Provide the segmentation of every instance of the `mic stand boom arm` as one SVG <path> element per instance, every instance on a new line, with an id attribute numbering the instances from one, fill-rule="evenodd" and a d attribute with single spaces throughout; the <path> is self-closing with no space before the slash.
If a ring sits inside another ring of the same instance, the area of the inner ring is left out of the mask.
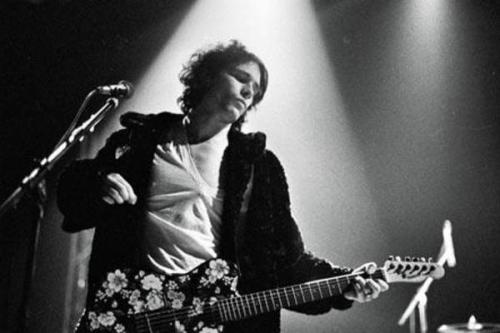
<path id="1" fill-rule="evenodd" d="M 105 114 L 110 110 L 116 109 L 120 103 L 117 98 L 112 97 L 107 99 L 105 105 L 100 109 L 90 116 L 91 117 L 80 126 L 74 129 L 68 137 L 68 138 L 55 147 L 51 154 L 40 161 L 38 166 L 29 173 L 22 181 L 20 186 L 4 201 L 0 207 L 0 219 L 4 213 L 17 204 L 27 191 L 36 187 L 44 178 L 47 172 L 51 170 L 55 163 L 71 148 L 77 143 L 83 140 L 104 117 Z"/>

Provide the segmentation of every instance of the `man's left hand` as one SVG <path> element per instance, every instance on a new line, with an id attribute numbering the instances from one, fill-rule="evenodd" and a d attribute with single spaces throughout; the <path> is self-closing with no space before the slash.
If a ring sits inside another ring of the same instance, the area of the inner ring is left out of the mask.
<path id="1" fill-rule="evenodd" d="M 385 291 L 389 289 L 389 285 L 385 281 L 381 279 L 374 279 L 376 280 L 370 278 L 366 279 L 362 277 L 357 276 L 352 284 L 347 291 L 343 294 L 346 299 L 359 302 L 361 303 L 368 302 L 379 297 L 380 293 Z M 373 274 L 378 266 L 374 263 L 366 263 L 353 271 L 353 273 L 364 272 L 369 274 Z"/>

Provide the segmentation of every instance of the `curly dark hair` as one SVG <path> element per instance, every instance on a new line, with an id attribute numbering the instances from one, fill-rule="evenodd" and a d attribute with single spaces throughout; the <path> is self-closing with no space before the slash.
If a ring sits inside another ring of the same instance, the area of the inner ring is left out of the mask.
<path id="1" fill-rule="evenodd" d="M 253 102 L 250 108 L 255 107 L 262 99 L 267 88 L 268 80 L 268 73 L 266 68 L 262 61 L 254 54 L 248 51 L 244 45 L 236 40 L 232 40 L 226 45 L 219 43 L 207 50 L 199 50 L 193 54 L 188 62 L 183 68 L 179 76 L 180 81 L 184 86 L 184 90 L 181 96 L 177 100 L 182 111 L 186 115 L 190 113 L 201 101 L 210 88 L 217 77 L 221 72 L 234 66 L 249 62 L 254 62 L 259 66 L 260 72 L 260 90 L 254 97 Z M 236 128 L 240 129 L 245 119 L 246 113 L 235 124 Z"/>

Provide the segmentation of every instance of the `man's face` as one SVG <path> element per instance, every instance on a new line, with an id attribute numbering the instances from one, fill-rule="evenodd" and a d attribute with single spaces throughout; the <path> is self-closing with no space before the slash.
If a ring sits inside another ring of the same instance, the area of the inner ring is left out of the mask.
<path id="1" fill-rule="evenodd" d="M 259 93 L 260 89 L 259 85 L 260 81 L 260 70 L 258 65 L 254 61 L 233 66 L 228 69 L 221 72 L 204 99 L 211 112 L 215 113 L 222 118 L 225 122 L 232 123 L 239 119 L 250 107 L 254 101 L 255 95 Z"/>

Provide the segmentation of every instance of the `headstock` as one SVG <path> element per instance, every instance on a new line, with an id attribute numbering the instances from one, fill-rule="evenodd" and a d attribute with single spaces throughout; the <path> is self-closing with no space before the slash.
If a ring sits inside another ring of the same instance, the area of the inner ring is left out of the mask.
<path id="1" fill-rule="evenodd" d="M 444 271 L 443 267 L 433 262 L 431 258 L 427 259 L 423 258 L 409 257 L 402 259 L 399 257 L 394 257 L 390 256 L 385 262 L 383 268 L 384 269 L 387 282 L 408 282 L 412 283 L 421 282 L 428 278 L 439 279 L 444 276 Z"/>

